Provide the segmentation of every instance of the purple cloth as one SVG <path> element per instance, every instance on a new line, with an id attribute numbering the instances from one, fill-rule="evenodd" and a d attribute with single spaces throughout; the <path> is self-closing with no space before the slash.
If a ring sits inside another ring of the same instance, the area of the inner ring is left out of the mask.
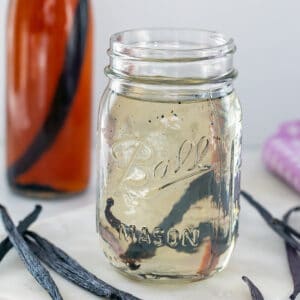
<path id="1" fill-rule="evenodd" d="M 269 138 L 266 142 L 263 149 L 263 159 L 268 169 L 283 179 L 291 186 L 300 193 L 300 121 L 291 121 L 293 122 L 288 122 L 281 125 L 276 134 Z"/>

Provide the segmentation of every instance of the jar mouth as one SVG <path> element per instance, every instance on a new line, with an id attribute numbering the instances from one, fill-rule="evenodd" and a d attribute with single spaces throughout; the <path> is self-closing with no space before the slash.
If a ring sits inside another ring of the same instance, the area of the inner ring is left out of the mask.
<path id="1" fill-rule="evenodd" d="M 152 61 L 156 60 L 165 61 L 189 61 L 202 60 L 220 57 L 234 53 L 236 49 L 233 38 L 228 38 L 223 34 L 213 31 L 197 29 L 175 28 L 150 28 L 148 29 L 134 29 L 116 33 L 111 36 L 110 41 L 110 48 L 108 51 L 109 56 L 126 56 L 127 59 L 141 59 L 144 61 Z"/>
<path id="2" fill-rule="evenodd" d="M 117 33 L 111 36 L 108 54 L 110 58 L 110 64 L 105 70 L 108 77 L 134 81 L 165 82 L 177 83 L 181 81 L 197 84 L 230 81 L 235 78 L 237 73 L 233 66 L 233 55 L 236 49 L 233 39 L 226 36 L 218 32 L 198 29 L 158 28 L 140 29 L 129 30 Z"/>

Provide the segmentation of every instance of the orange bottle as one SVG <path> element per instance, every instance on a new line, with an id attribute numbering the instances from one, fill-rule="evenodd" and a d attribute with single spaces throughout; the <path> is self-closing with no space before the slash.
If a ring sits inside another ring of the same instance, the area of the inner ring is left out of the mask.
<path id="1" fill-rule="evenodd" d="M 6 156 L 8 181 L 12 189 L 18 192 L 35 196 L 49 197 L 80 192 L 84 190 L 88 183 L 90 168 L 91 103 L 92 59 L 92 25 L 90 4 L 88 0 L 11 0 L 9 10 L 7 44 L 7 112 Z"/>

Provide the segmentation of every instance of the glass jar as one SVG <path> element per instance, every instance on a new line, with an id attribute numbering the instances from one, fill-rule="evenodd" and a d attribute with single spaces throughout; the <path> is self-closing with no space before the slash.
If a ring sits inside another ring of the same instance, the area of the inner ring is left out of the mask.
<path id="1" fill-rule="evenodd" d="M 92 24 L 89 0 L 32 0 L 28 1 L 18 0 L 10 0 L 7 33 L 7 99 L 6 154 L 7 176 L 10 187 L 15 191 L 22 194 L 39 197 L 50 197 L 73 194 L 83 191 L 87 187 L 90 171 L 91 100 L 92 52 Z"/>
<path id="2" fill-rule="evenodd" d="M 97 222 L 104 252 L 111 264 L 126 275 L 146 279 L 175 279 L 196 280 L 203 279 L 220 271 L 226 266 L 233 250 L 237 236 L 239 207 L 241 147 L 241 108 L 232 84 L 236 74 L 233 64 L 233 55 L 236 49 L 233 41 L 216 32 L 180 29 L 129 30 L 111 36 L 109 52 L 110 63 L 105 71 L 109 81 L 100 105 L 98 128 L 98 195 Z"/>

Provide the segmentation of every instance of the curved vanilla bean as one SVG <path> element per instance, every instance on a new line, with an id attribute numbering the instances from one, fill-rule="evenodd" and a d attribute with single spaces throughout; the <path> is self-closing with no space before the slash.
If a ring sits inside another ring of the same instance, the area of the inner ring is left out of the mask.
<path id="1" fill-rule="evenodd" d="M 292 300 L 296 299 L 297 296 L 300 292 L 300 256 L 296 249 L 287 243 L 285 243 L 287 255 L 290 271 L 291 272 L 293 281 L 294 287 L 293 293 L 290 295 L 290 299 Z M 283 219 L 286 224 L 287 224 L 292 213 L 300 211 L 300 207 L 295 207 L 291 209 L 284 215 Z M 299 235 L 292 232 L 293 233 L 290 232 L 291 235 L 294 235 L 299 238 Z"/>
<path id="2" fill-rule="evenodd" d="M 36 205 L 34 210 L 28 215 L 18 224 L 17 229 L 20 234 L 23 234 L 28 228 L 38 217 L 42 209 L 43 208 L 39 205 Z M 3 259 L 6 254 L 13 246 L 8 237 L 7 236 L 0 244 L 0 263 L 2 259 Z"/>
<path id="3" fill-rule="evenodd" d="M 63 68 L 57 86 L 50 109 L 42 126 L 39 130 L 29 146 L 17 161 L 14 162 L 8 169 L 8 178 L 12 185 L 15 185 L 16 177 L 30 169 L 53 144 L 64 125 L 74 100 L 77 89 L 84 57 L 88 25 L 88 5 L 87 0 L 79 0 L 74 16 L 73 26 L 67 43 Z"/>
<path id="4" fill-rule="evenodd" d="M 69 256 L 62 250 L 36 233 L 28 230 L 25 234 L 27 242 L 32 250 L 39 258 L 43 262 L 52 269 L 66 279 L 92 293 L 98 296 L 110 299 L 123 300 L 138 300 L 140 299 L 128 293 L 119 290 L 99 279 L 94 275 L 82 267 L 79 263 Z"/>
<path id="5" fill-rule="evenodd" d="M 251 293 L 252 299 L 253 300 L 264 300 L 264 298 L 261 292 L 260 291 L 248 277 L 244 276 L 243 275 L 242 279 L 248 286 Z"/>
<path id="6" fill-rule="evenodd" d="M 296 231 L 294 228 L 289 226 L 288 224 L 290 216 L 294 213 L 300 211 L 300 206 L 296 206 L 288 210 L 283 217 L 283 221 L 286 226 L 286 228 L 287 232 L 299 239 L 300 239 L 300 232 Z"/>
<path id="7" fill-rule="evenodd" d="M 181 222 L 184 215 L 190 208 L 192 205 L 208 196 L 213 196 L 213 202 L 218 207 L 226 214 L 228 213 L 228 196 L 224 187 L 224 182 L 217 184 L 214 177 L 214 171 L 211 170 L 192 181 L 186 191 L 178 201 L 174 205 L 169 213 L 157 226 L 163 230 L 167 231 L 172 227 Z M 129 266 L 133 263 L 133 259 L 138 260 L 144 258 L 149 258 L 154 256 L 157 248 L 154 244 L 149 245 L 137 243 L 131 243 L 126 251 L 121 257 Z M 111 209 L 114 204 L 114 200 L 110 197 L 106 202 L 105 215 L 107 220 L 111 226 L 119 232 L 121 223 L 122 222 L 112 214 Z M 199 224 L 198 227 L 203 237 L 212 237 L 213 233 L 212 226 L 208 223 L 204 222 Z M 178 251 L 190 253 L 196 251 L 195 247 L 185 246 L 187 247 L 179 247 L 174 250 Z M 221 254 L 227 249 L 218 249 L 219 244 L 214 243 L 214 249 L 216 254 Z M 217 229 L 221 235 L 222 233 L 222 228 Z M 137 237 L 141 234 L 138 230 L 136 232 Z M 224 240 L 227 235 L 220 237 Z M 134 269 L 136 266 L 136 262 L 133 267 Z M 213 242 L 216 239 L 212 238 Z"/>
<path id="8" fill-rule="evenodd" d="M 112 198 L 108 198 L 106 202 L 105 213 L 104 211 L 107 220 L 112 227 L 118 231 L 119 231 L 121 225 L 121 221 L 114 216 L 111 211 L 111 209 L 114 205 L 114 199 Z"/>
<path id="9" fill-rule="evenodd" d="M 202 175 L 197 178 L 190 183 L 188 188 L 178 201 L 175 203 L 170 212 L 161 222 L 158 226 L 159 227 L 164 229 L 168 229 L 181 222 L 184 215 L 190 208 L 194 204 L 199 201 L 208 196 L 213 195 L 214 179 L 214 171 L 210 171 Z M 219 199 L 218 197 L 213 199 L 215 200 Z"/>
<path id="10" fill-rule="evenodd" d="M 63 299 L 60 294 L 58 289 L 54 281 L 49 273 L 43 266 L 39 260 L 32 252 L 23 238 L 18 231 L 10 217 L 7 212 L 5 207 L 0 204 L 0 210 L 2 217 L 4 226 L 11 242 L 28 270 L 33 276 L 40 285 L 48 292 L 52 299 L 57 300 L 61 300 Z"/>
<path id="11" fill-rule="evenodd" d="M 271 228 L 280 236 L 292 247 L 297 250 L 300 251 L 300 244 L 289 234 L 292 232 L 296 232 L 296 231 L 284 222 L 278 219 L 273 217 L 264 207 L 255 200 L 254 199 L 251 195 L 244 191 L 241 191 L 241 195 L 248 201 L 248 203 L 252 205 L 260 214 Z"/>
<path id="12" fill-rule="evenodd" d="M 174 250 L 179 252 L 192 253 L 196 252 L 198 248 L 202 245 L 202 243 L 205 239 L 210 238 L 212 243 L 212 250 L 215 255 L 220 255 L 227 250 L 231 240 L 229 232 L 225 232 L 221 226 L 215 228 L 211 222 L 202 222 L 196 227 L 199 231 L 198 241 L 198 245 L 194 246 L 190 245 L 182 245 L 178 244 Z M 125 253 L 121 254 L 120 257 L 128 267 L 132 270 L 137 270 L 140 266 L 139 262 L 141 258 L 142 259 L 150 258 L 154 256 L 157 250 L 157 246 L 153 244 L 141 243 L 131 243 Z M 122 224 L 120 220 L 115 217 L 111 210 L 114 204 L 114 200 L 110 197 L 107 201 L 105 209 L 105 216 L 110 225 L 118 232 L 120 233 L 121 225 L 126 229 L 130 229 L 130 225 Z M 141 231 L 135 229 L 135 234 L 138 240 L 142 233 Z M 236 238 L 237 234 L 237 225 L 234 229 L 233 234 Z M 214 239 L 213 237 L 216 231 L 217 229 L 218 235 L 218 239 Z"/>

